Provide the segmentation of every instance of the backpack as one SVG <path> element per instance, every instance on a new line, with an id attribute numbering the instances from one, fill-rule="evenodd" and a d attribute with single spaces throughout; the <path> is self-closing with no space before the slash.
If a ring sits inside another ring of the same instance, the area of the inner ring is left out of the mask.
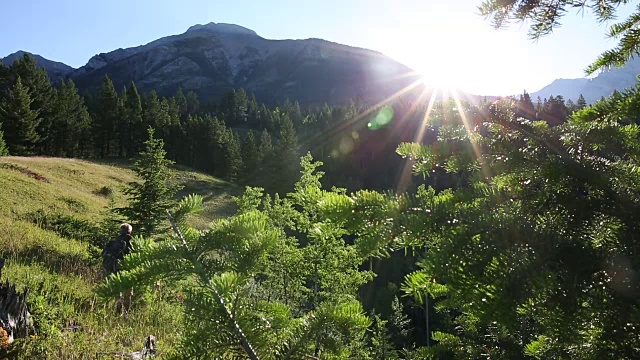
<path id="1" fill-rule="evenodd" d="M 127 239 L 121 236 L 116 239 L 111 241 L 106 244 L 104 248 L 102 253 L 103 259 L 103 268 L 109 273 L 113 273 L 117 271 L 119 262 L 129 251 Z"/>

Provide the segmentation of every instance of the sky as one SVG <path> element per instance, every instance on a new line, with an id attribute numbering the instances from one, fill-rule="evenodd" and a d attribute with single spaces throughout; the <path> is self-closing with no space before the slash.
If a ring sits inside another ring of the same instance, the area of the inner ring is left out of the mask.
<path id="1" fill-rule="evenodd" d="M 549 36 L 533 41 L 528 38 L 526 24 L 512 24 L 508 29 L 494 30 L 488 21 L 478 14 L 477 7 L 481 0 L 260 0 L 235 0 L 231 1 L 209 0 L 120 0 L 98 1 L 76 0 L 3 0 L 0 16 L 0 59 L 18 50 L 28 51 L 77 68 L 85 64 L 94 54 L 145 44 L 161 37 L 183 33 L 192 25 L 212 22 L 237 24 L 251 29 L 267 39 L 295 39 L 320 38 L 335 42 L 379 51 L 423 74 L 428 82 L 440 86 L 457 87 L 475 94 L 490 95 L 505 95 L 536 91 L 558 78 L 584 77 L 583 69 L 603 51 L 614 46 L 616 42 L 605 38 L 607 24 L 598 24 L 591 14 L 574 12 L 564 18 L 562 26 Z M 620 18 L 630 13 L 631 5 L 620 8 Z"/>

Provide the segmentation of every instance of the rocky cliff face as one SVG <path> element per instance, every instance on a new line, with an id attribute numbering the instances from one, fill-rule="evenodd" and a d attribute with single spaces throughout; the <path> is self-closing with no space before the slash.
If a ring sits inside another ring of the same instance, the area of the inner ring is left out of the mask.
<path id="1" fill-rule="evenodd" d="M 417 80 L 417 76 L 402 76 L 412 73 L 410 69 L 377 52 L 351 47 L 317 39 L 297 40 L 270 40 L 260 37 L 253 31 L 237 25 L 211 23 L 192 26 L 184 34 L 166 37 L 142 46 L 96 55 L 85 65 L 69 75 L 80 89 L 97 90 L 104 75 L 108 74 L 118 90 L 133 80 L 141 91 L 155 90 L 162 94 L 173 94 L 179 86 L 185 91 L 193 90 L 206 99 L 218 99 L 230 89 L 242 87 L 256 95 L 261 101 L 272 103 L 288 98 L 297 100 L 304 104 L 340 104 L 352 99 L 373 103 L 381 100 Z"/>

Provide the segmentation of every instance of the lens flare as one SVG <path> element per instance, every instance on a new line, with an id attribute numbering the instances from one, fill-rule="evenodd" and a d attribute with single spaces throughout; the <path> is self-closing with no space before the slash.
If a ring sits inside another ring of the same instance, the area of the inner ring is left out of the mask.
<path id="1" fill-rule="evenodd" d="M 377 130 L 382 128 L 388 125 L 392 121 L 394 116 L 394 112 L 393 107 L 389 105 L 386 105 L 381 108 L 378 111 L 375 115 L 369 122 L 367 126 L 371 130 Z"/>

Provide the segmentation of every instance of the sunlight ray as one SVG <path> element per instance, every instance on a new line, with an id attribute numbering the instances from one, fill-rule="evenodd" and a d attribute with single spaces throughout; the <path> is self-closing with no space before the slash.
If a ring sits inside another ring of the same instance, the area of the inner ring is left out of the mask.
<path id="1" fill-rule="evenodd" d="M 429 101 L 427 108 L 419 129 L 413 142 L 422 143 L 427 124 L 429 120 L 429 117 L 436 101 L 437 95 L 439 89 L 433 89 Z M 396 190 L 398 194 L 406 191 L 410 182 L 412 174 L 412 165 L 410 159 L 405 159 L 404 165 L 398 185 Z"/>
<path id="2" fill-rule="evenodd" d="M 307 145 L 312 145 L 316 146 L 320 142 L 325 141 L 351 126 L 358 121 L 373 113 L 381 107 L 388 104 L 417 87 L 422 83 L 422 79 L 418 79 L 407 86 L 381 101 L 363 111 L 352 118 L 335 125 L 331 128 L 319 133 L 315 136 L 302 140 L 302 144 Z"/>
<path id="3" fill-rule="evenodd" d="M 472 129 L 468 119 L 460 101 L 460 99 L 455 90 L 452 90 L 452 96 L 462 120 L 463 124 L 468 135 L 471 137 L 474 133 Z M 471 144 L 475 155 L 479 162 L 481 167 L 481 171 L 486 178 L 490 178 L 490 172 L 483 160 L 481 151 L 477 143 L 470 139 Z"/>

